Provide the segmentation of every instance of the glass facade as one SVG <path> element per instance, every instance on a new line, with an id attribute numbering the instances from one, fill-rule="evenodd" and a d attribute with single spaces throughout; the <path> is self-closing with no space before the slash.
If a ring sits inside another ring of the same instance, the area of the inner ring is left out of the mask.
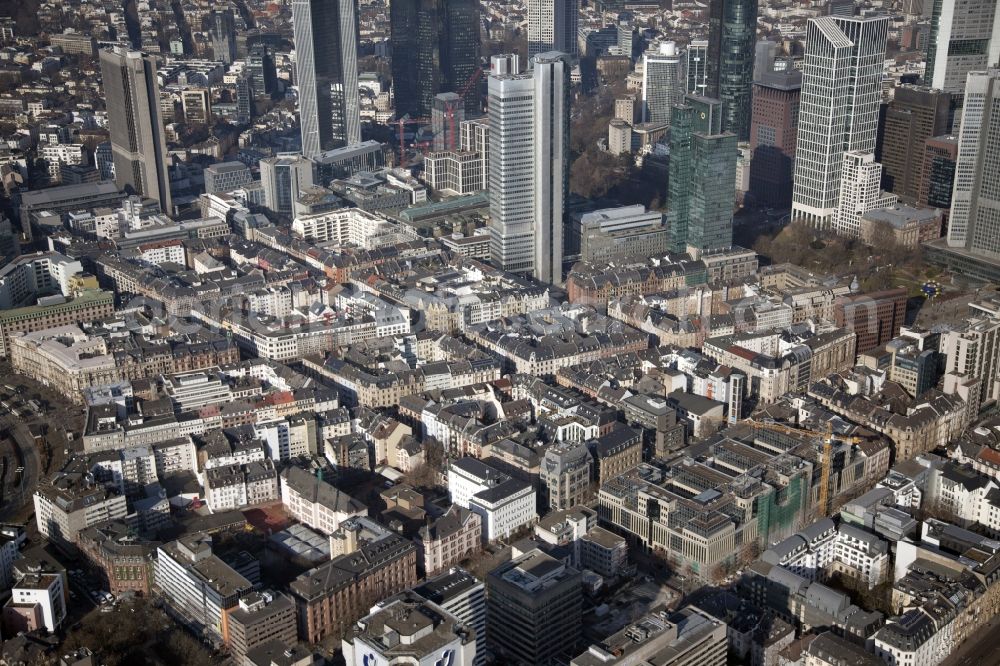
<path id="1" fill-rule="evenodd" d="M 758 0 L 712 0 L 710 7 L 710 32 L 708 50 L 708 95 L 723 100 L 723 130 L 736 134 L 740 141 L 748 141 L 750 136 L 751 102 L 757 27 Z"/>
<path id="2" fill-rule="evenodd" d="M 471 0 L 399 0 L 390 4 L 393 83 L 396 109 L 399 116 L 408 114 L 415 118 L 427 118 L 431 116 L 434 97 L 441 92 L 461 93 L 472 79 L 479 65 L 480 37 L 479 4 Z M 469 86 L 464 99 L 466 114 L 477 116 L 481 108 L 481 85 Z"/>

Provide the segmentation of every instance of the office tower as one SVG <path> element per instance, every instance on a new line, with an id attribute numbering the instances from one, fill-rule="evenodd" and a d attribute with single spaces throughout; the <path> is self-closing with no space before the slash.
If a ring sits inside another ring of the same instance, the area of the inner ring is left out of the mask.
<path id="1" fill-rule="evenodd" d="M 237 120 L 241 123 L 246 123 L 252 120 L 256 113 L 255 105 L 254 82 L 252 77 L 246 71 L 238 77 L 236 84 Z"/>
<path id="2" fill-rule="evenodd" d="M 751 129 L 751 148 L 753 152 L 750 169 L 749 193 L 756 203 L 782 209 L 790 208 L 792 202 L 793 168 L 796 145 L 796 121 L 798 117 L 802 76 L 798 70 L 790 68 L 779 72 L 767 72 L 754 84 Z"/>
<path id="3" fill-rule="evenodd" d="M 534 156 L 534 277 L 542 282 L 562 285 L 565 214 L 565 203 L 568 192 L 570 107 L 569 99 L 571 62 L 566 54 L 554 52 L 537 55 L 534 59 L 533 75 L 534 83 L 534 134 L 533 138 Z"/>
<path id="4" fill-rule="evenodd" d="M 580 7 L 579 0 L 528 0 L 528 54 L 529 58 L 540 53 L 556 51 L 574 55 L 578 54 L 578 26 Z"/>
<path id="5" fill-rule="evenodd" d="M 471 574 L 462 568 L 454 567 L 448 571 L 428 580 L 414 588 L 414 592 L 448 611 L 464 624 L 473 628 L 476 633 L 477 653 L 475 663 L 480 664 L 486 660 L 486 606 L 485 585 Z"/>
<path id="6" fill-rule="evenodd" d="M 840 170 L 843 164 L 843 153 L 849 151 L 875 152 L 888 24 L 887 17 L 851 18 L 827 16 L 808 20 L 797 136 L 793 196 L 793 216 L 819 227 L 829 227 L 836 208 L 840 190 Z"/>
<path id="7" fill-rule="evenodd" d="M 482 115 L 482 79 L 478 78 L 477 72 L 480 67 L 480 53 L 481 49 L 480 34 L 481 29 L 480 4 L 477 0 L 451 0 L 446 3 L 443 39 L 441 47 L 442 79 L 443 90 L 458 93 L 464 93 L 465 114 L 471 116 Z"/>
<path id="8" fill-rule="evenodd" d="M 827 15 L 831 16 L 846 17 L 854 16 L 856 12 L 855 0 L 830 0 L 827 9 Z M 924 0 L 928 2 L 932 0 Z"/>
<path id="9" fill-rule="evenodd" d="M 181 91 L 181 101 L 185 122 L 193 124 L 211 124 L 212 120 L 211 94 L 208 88 L 187 88 Z"/>
<path id="10" fill-rule="evenodd" d="M 531 74 L 517 74 L 517 58 L 493 58 L 493 74 L 488 78 L 489 160 L 489 189 L 490 213 L 489 228 L 492 262 L 503 270 L 522 273 L 532 271 L 534 258 L 533 227 L 533 152 L 528 148 L 533 142 L 534 85 Z"/>
<path id="11" fill-rule="evenodd" d="M 296 50 L 296 76 L 299 93 L 299 107 L 303 154 L 308 157 L 339 147 L 360 143 L 360 100 L 358 83 L 357 60 L 358 21 L 355 0 L 292 0 L 294 46 Z"/>
<path id="12" fill-rule="evenodd" d="M 210 15 L 210 32 L 214 59 L 228 65 L 232 64 L 236 59 L 236 32 L 234 15 L 231 7 L 220 10 L 213 10 Z"/>
<path id="13" fill-rule="evenodd" d="M 933 8 L 925 71 L 923 80 L 926 86 L 951 93 L 953 106 L 957 108 L 961 107 L 967 76 L 970 72 L 983 70 L 1000 62 L 1000 11 L 996 0 L 933 0 Z M 953 116 L 953 122 L 957 123 L 959 119 Z"/>
<path id="14" fill-rule="evenodd" d="M 1000 260 L 1000 69 L 992 69 L 984 72 L 973 72 L 968 75 L 959 137 L 958 156 L 947 240 L 949 248 L 962 248 L 995 266 Z"/>
<path id="15" fill-rule="evenodd" d="M 670 136 L 670 154 L 667 202 L 667 216 L 671 250 L 675 252 L 690 252 L 697 257 L 704 251 L 732 246 L 732 223 L 735 192 L 730 184 L 735 183 L 737 152 L 737 140 L 734 134 L 721 132 L 724 111 L 719 100 L 688 95 L 684 104 L 675 107 Z"/>
<path id="16" fill-rule="evenodd" d="M 262 187 L 264 191 L 265 207 L 275 213 L 282 215 L 291 215 L 300 191 L 312 186 L 314 182 L 313 174 L 314 166 L 311 160 L 298 155 L 287 155 L 264 159 L 259 162 Z"/>
<path id="17" fill-rule="evenodd" d="M 499 656 L 501 663 L 552 664 L 559 655 L 575 647 L 581 633 L 582 586 L 580 572 L 540 551 L 535 549 L 504 563 L 487 575 L 487 645 Z"/>
<path id="18" fill-rule="evenodd" d="M 434 96 L 441 92 L 465 92 L 464 105 L 469 115 L 480 113 L 479 87 L 471 84 L 479 64 L 480 37 L 479 6 L 477 0 L 399 0 L 390 4 L 393 87 L 397 116 L 427 117 L 431 115 Z"/>
<path id="19" fill-rule="evenodd" d="M 251 45 L 247 60 L 246 73 L 251 78 L 254 97 L 261 97 L 270 95 L 276 90 L 277 84 L 276 67 L 272 51 L 268 45 L 261 43 Z"/>
<path id="20" fill-rule="evenodd" d="M 765 40 L 757 42 L 755 46 L 754 68 L 753 79 L 755 82 L 761 80 L 765 74 L 773 70 L 773 63 L 777 56 L 779 46 L 776 42 Z"/>
<path id="21" fill-rule="evenodd" d="M 888 106 L 884 124 L 882 156 L 884 187 L 906 202 L 915 202 L 918 198 L 926 140 L 945 133 L 949 125 L 950 94 L 944 92 L 916 86 L 905 85 L 896 89 L 894 99 Z"/>
<path id="22" fill-rule="evenodd" d="M 660 44 L 657 52 L 644 54 L 644 69 L 642 82 L 643 112 L 642 116 L 643 122 L 669 123 L 673 107 L 680 103 L 683 97 L 680 66 L 680 55 L 673 41 Z"/>
<path id="23" fill-rule="evenodd" d="M 488 160 L 490 213 L 489 228 L 492 262 L 499 267 L 510 272 L 531 273 L 546 281 L 561 282 L 562 266 L 564 205 L 568 187 L 569 63 L 566 54 L 551 52 L 533 57 L 533 69 L 524 74 L 496 73 L 517 71 L 517 57 L 493 56 L 493 73 L 489 78 L 489 153 Z"/>
<path id="24" fill-rule="evenodd" d="M 164 212 L 172 214 L 170 186 L 155 61 L 148 54 L 119 47 L 101 51 L 100 58 L 103 84 L 114 164 L 116 184 L 120 188 L 157 201 Z"/>
<path id="25" fill-rule="evenodd" d="M 720 99 L 723 103 L 723 131 L 733 132 L 741 142 L 749 139 L 751 111 L 751 86 L 753 79 L 758 7 L 758 0 L 710 0 L 710 30 L 708 52 L 708 79 L 707 96 Z"/>
<path id="26" fill-rule="evenodd" d="M 880 188 L 882 177 L 882 165 L 876 161 L 873 154 L 860 151 L 844 152 L 840 180 L 841 184 L 837 210 L 834 215 L 832 223 L 833 230 L 840 234 L 856 238 L 861 236 L 861 216 L 872 210 L 888 208 L 897 202 L 896 195 L 882 195 Z"/>
<path id="27" fill-rule="evenodd" d="M 686 52 L 685 70 L 686 76 L 686 94 L 693 94 L 703 96 L 707 94 L 707 72 L 708 40 L 694 40 L 689 45 Z"/>
<path id="28" fill-rule="evenodd" d="M 465 118 L 465 107 L 461 98 L 458 94 L 449 92 L 436 95 L 433 100 L 432 114 L 433 146 L 435 151 L 454 151 L 459 149 L 461 128 Z"/>
<path id="29" fill-rule="evenodd" d="M 950 212 L 952 192 L 954 184 L 955 169 L 958 153 L 958 140 L 953 134 L 929 138 L 926 142 L 922 164 L 922 169 L 918 199 L 918 203 L 943 209 L 946 217 Z"/>
<path id="30" fill-rule="evenodd" d="M 632 56 L 634 48 L 634 28 L 633 30 L 634 15 L 630 12 L 624 12 L 618 15 L 617 30 L 617 41 L 616 45 L 620 55 Z"/>

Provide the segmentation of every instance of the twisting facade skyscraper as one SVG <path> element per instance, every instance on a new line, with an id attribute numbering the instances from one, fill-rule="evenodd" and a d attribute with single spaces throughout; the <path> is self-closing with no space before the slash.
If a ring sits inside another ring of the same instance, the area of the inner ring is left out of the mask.
<path id="1" fill-rule="evenodd" d="M 740 141 L 748 141 L 750 136 L 752 86 L 756 43 L 758 0 L 710 0 L 710 29 L 707 59 L 707 96 L 720 99 L 723 104 L 723 131 L 735 133 Z"/>
<path id="2" fill-rule="evenodd" d="M 292 0 L 294 46 L 296 51 L 296 76 L 299 94 L 299 107 L 303 155 L 312 157 L 324 151 L 360 142 L 360 101 L 357 66 L 358 21 L 355 0 Z"/>

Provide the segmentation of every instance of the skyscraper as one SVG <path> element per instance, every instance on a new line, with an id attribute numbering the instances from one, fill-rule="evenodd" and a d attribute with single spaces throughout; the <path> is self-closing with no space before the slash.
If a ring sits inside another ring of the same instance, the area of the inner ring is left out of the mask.
<path id="1" fill-rule="evenodd" d="M 950 212 L 951 203 L 958 149 L 957 137 L 950 135 L 929 138 L 925 143 L 920 186 L 918 196 L 918 203 L 944 209 L 946 218 Z"/>
<path id="2" fill-rule="evenodd" d="M 565 204 L 568 191 L 570 106 L 569 99 L 571 64 L 567 55 L 556 51 L 537 55 L 534 59 L 533 75 L 534 83 L 534 212 L 535 228 L 534 277 L 540 281 L 560 285 L 563 281 L 563 264 Z"/>
<path id="3" fill-rule="evenodd" d="M 210 16 L 210 33 L 212 41 L 213 53 L 215 59 L 227 65 L 232 64 L 236 58 L 236 32 L 234 15 L 232 9 L 228 7 L 224 9 L 213 10 Z"/>
<path id="4" fill-rule="evenodd" d="M 732 246 L 732 225 L 735 191 L 731 184 L 735 183 L 737 154 L 737 139 L 734 134 L 721 132 L 724 114 L 720 100 L 688 95 L 682 105 L 675 106 L 670 136 L 670 154 L 667 202 L 667 220 L 670 237 L 671 250 L 675 252 L 690 252 L 697 257 L 704 251 L 724 248 Z"/>
<path id="5" fill-rule="evenodd" d="M 767 40 L 756 41 L 755 50 L 753 81 L 759 81 L 767 73 L 773 70 L 773 64 L 778 54 L 779 45 L 775 42 Z"/>
<path id="6" fill-rule="evenodd" d="M 501 663 L 552 664 L 560 654 L 575 647 L 580 635 L 582 594 L 581 577 L 580 572 L 536 549 L 506 562 L 487 575 L 487 645 L 501 657 Z"/>
<path id="7" fill-rule="evenodd" d="M 164 212 L 172 214 L 172 206 L 160 101 L 155 62 L 152 57 L 144 53 L 119 47 L 101 51 L 100 60 L 117 187 L 157 201 Z"/>
<path id="8" fill-rule="evenodd" d="M 493 72 L 488 79 L 489 159 L 489 193 L 490 211 L 489 230 L 492 262 L 503 270 L 522 273 L 532 271 L 534 259 L 533 226 L 533 154 L 530 148 L 533 142 L 534 84 L 531 73 L 517 74 L 516 56 L 505 59 L 501 56 L 493 59 Z"/>
<path id="9" fill-rule="evenodd" d="M 754 84 L 750 143 L 753 154 L 750 167 L 749 193 L 756 203 L 784 209 L 790 207 L 792 200 L 793 168 L 796 146 L 796 122 L 799 110 L 802 76 L 800 71 L 791 68 L 779 72 L 773 71 L 767 72 Z"/>
<path id="10" fill-rule="evenodd" d="M 710 27 L 708 54 L 708 79 L 707 96 L 720 99 L 723 103 L 723 130 L 736 134 L 741 142 L 749 139 L 751 112 L 751 86 L 753 79 L 758 8 L 758 0 L 710 0 Z"/>
<path id="11" fill-rule="evenodd" d="M 250 48 L 247 58 L 246 74 L 250 77 L 254 97 L 262 97 L 272 94 L 276 88 L 277 73 L 273 55 L 269 46 L 263 43 L 255 43 Z"/>
<path id="12" fill-rule="evenodd" d="M 294 42 L 296 53 L 296 78 L 298 82 L 300 122 L 303 154 L 308 157 L 342 146 L 360 143 L 360 102 L 357 67 L 358 21 L 355 0 L 292 0 Z"/>
<path id="13" fill-rule="evenodd" d="M 529 58 L 540 53 L 558 51 L 572 55 L 578 54 L 578 31 L 580 7 L 580 0 L 528 0 L 528 52 Z"/>
<path id="14" fill-rule="evenodd" d="M 277 214 L 290 215 L 298 198 L 299 192 L 313 185 L 314 166 L 311 160 L 298 155 L 286 155 L 264 159 L 259 162 L 262 187 L 264 191 L 265 207 Z"/>
<path id="15" fill-rule="evenodd" d="M 673 107 L 680 103 L 683 97 L 681 74 L 680 55 L 674 42 L 666 42 L 659 45 L 658 51 L 644 54 L 644 70 L 642 82 L 643 109 L 642 114 L 642 122 L 669 123 Z"/>
<path id="16" fill-rule="evenodd" d="M 1000 70 L 993 69 L 985 72 L 973 72 L 968 75 L 959 138 L 959 148 L 947 241 L 950 248 L 963 248 L 994 263 L 1000 263 Z"/>
<path id="17" fill-rule="evenodd" d="M 516 57 L 493 56 L 493 73 L 489 78 L 489 157 L 488 161 L 490 212 L 489 228 L 492 262 L 503 270 L 533 274 L 544 281 L 559 283 L 562 277 L 563 229 L 565 200 L 568 182 L 569 84 L 569 63 L 566 54 L 550 52 L 535 56 L 533 69 L 524 74 L 508 73 L 517 71 Z"/>
<path id="18" fill-rule="evenodd" d="M 884 187 L 905 201 L 912 203 L 918 199 L 926 140 L 945 133 L 949 125 L 949 107 L 950 95 L 942 91 L 907 85 L 896 88 L 894 98 L 887 108 L 883 134 L 882 162 Z"/>
<path id="19" fill-rule="evenodd" d="M 1000 11 L 996 0 L 933 0 L 933 7 L 924 81 L 927 86 L 951 93 L 954 107 L 961 107 L 968 72 L 983 70 L 1000 62 Z M 952 118 L 955 123 L 960 119 Z"/>
<path id="20" fill-rule="evenodd" d="M 686 94 L 705 95 L 707 91 L 707 72 L 708 40 L 693 40 L 688 46 L 686 53 L 685 69 L 686 77 Z"/>
<path id="21" fill-rule="evenodd" d="M 435 151 L 454 151 L 459 149 L 461 128 L 465 118 L 465 108 L 459 95 L 450 92 L 440 94 L 434 97 L 431 117 L 432 121 L 432 129 L 434 134 L 433 147 Z"/>
<path id="22" fill-rule="evenodd" d="M 473 78 L 479 65 L 480 37 L 478 0 L 398 0 L 390 4 L 393 87 L 397 114 L 401 116 L 408 114 L 414 117 L 430 117 L 434 96 L 441 92 L 461 92 Z M 464 98 L 465 110 L 471 115 L 480 113 L 480 98 L 478 86 L 471 85 Z"/>
<path id="23" fill-rule="evenodd" d="M 827 16 L 808 20 L 798 124 L 792 209 L 794 216 L 818 227 L 829 227 L 838 203 L 843 153 L 849 151 L 875 152 L 876 139 L 888 26 L 888 17 L 865 18 Z"/>

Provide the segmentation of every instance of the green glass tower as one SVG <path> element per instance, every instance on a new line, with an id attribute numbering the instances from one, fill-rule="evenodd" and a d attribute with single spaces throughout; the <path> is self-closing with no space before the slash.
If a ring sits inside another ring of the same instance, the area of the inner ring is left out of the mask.
<path id="1" fill-rule="evenodd" d="M 737 149 L 737 138 L 735 134 L 721 131 L 723 120 L 723 104 L 718 100 L 688 94 L 684 104 L 674 108 L 671 130 L 669 172 L 667 199 L 667 218 L 672 252 L 692 251 L 696 254 L 706 251 L 730 247 L 732 243 L 732 224 L 735 188 Z"/>

